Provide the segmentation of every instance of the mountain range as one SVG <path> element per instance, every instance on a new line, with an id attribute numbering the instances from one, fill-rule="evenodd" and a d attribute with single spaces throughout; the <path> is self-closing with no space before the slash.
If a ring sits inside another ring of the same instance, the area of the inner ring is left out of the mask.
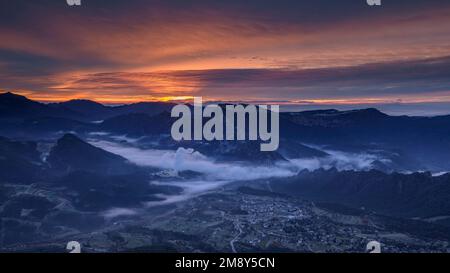
<path id="1" fill-rule="evenodd" d="M 325 156 L 324 150 L 334 150 L 358 153 L 374 153 L 391 162 L 389 166 L 379 161 L 377 165 L 383 170 L 399 170 L 412 171 L 416 170 L 445 171 L 450 169 L 450 116 L 422 117 L 398 116 L 390 116 L 375 109 L 370 108 L 350 111 L 324 110 L 280 113 L 280 150 L 274 153 L 273 159 L 296 157 Z M 40 103 L 12 93 L 0 94 L 0 135 L 18 138 L 46 137 L 50 134 L 70 132 L 85 134 L 92 132 L 104 132 L 136 138 L 152 137 L 169 144 L 173 147 L 179 145 L 168 137 L 174 119 L 169 116 L 173 104 L 168 103 L 150 102 L 116 106 L 106 106 L 92 101 L 80 100 L 49 104 Z M 191 143 L 194 147 L 201 149 L 206 146 L 200 143 Z M 248 149 L 246 143 L 241 149 Z M 160 140 L 165 135 L 168 140 Z M 234 149 L 237 153 L 240 149 Z"/>
<path id="2" fill-rule="evenodd" d="M 150 102 L 144 102 L 125 105 L 113 106 L 106 106 L 99 103 L 88 100 L 72 100 L 65 102 L 45 104 L 31 100 L 23 96 L 8 92 L 0 95 L 0 116 L 3 118 L 13 118 L 20 119 L 33 118 L 54 117 L 71 119 L 88 122 L 102 120 L 116 116 L 137 113 L 141 113 L 149 115 L 155 115 L 165 111 L 169 111 L 174 105 L 170 103 Z"/>
<path id="3" fill-rule="evenodd" d="M 209 180 L 214 171 L 222 173 L 222 180 L 243 180 L 239 183 L 260 183 L 270 198 L 291 198 L 304 199 L 334 207 L 344 206 L 361 211 L 406 219 L 413 218 L 442 225 L 450 225 L 450 174 L 435 174 L 450 171 L 450 116 L 425 117 L 391 116 L 372 108 L 348 111 L 326 110 L 299 112 L 284 112 L 280 114 L 280 149 L 269 153 L 259 151 L 259 142 L 237 141 L 175 141 L 169 136 L 173 118 L 169 117 L 173 104 L 151 102 L 117 106 L 108 106 L 85 100 L 46 104 L 10 93 L 0 94 L 0 233 L 4 238 L 0 245 L 9 245 L 78 232 L 94 232 L 98 228 L 110 225 L 109 218 L 129 219 L 146 206 L 172 198 L 182 200 L 182 193 L 194 194 L 197 188 L 208 188 L 217 181 Z M 175 173 L 167 168 L 171 154 L 175 163 L 200 168 Z M 128 157 L 142 161 L 152 151 L 160 151 L 151 160 L 160 161 L 152 167 L 131 161 Z M 254 172 L 262 171 L 269 172 L 283 170 L 283 176 L 258 179 Z M 125 151 L 119 155 L 94 143 L 113 143 Z M 179 148 L 190 148 L 200 153 L 199 159 L 194 156 L 185 158 Z M 250 173 L 254 178 L 242 179 Z M 172 185 L 166 181 L 177 182 Z"/>

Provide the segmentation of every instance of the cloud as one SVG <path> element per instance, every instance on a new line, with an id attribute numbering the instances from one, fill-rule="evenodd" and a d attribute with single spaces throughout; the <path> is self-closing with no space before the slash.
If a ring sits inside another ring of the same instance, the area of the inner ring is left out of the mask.
<path id="1" fill-rule="evenodd" d="M 448 83 L 427 74 L 438 64 L 433 65 L 424 73 L 416 72 L 407 84 L 403 81 L 405 74 L 413 75 L 408 69 L 391 71 L 394 78 L 389 77 L 390 73 L 378 74 L 378 67 L 373 75 L 357 73 L 370 70 L 365 65 L 371 63 L 392 63 L 437 58 L 449 55 L 450 41 L 448 12 L 450 4 L 444 1 L 399 1 L 384 3 L 382 9 L 369 8 L 363 1 L 286 1 L 175 1 L 88 1 L 76 9 L 68 7 L 64 1 L 0 1 L 0 72 L 2 76 L 2 89 L 17 90 L 34 98 L 44 100 L 57 100 L 75 98 L 87 98 L 110 102 L 148 100 L 163 97 L 200 94 L 216 99 L 273 99 L 294 100 L 360 97 L 378 97 L 432 92 L 438 90 L 447 91 Z M 343 73 L 341 81 L 323 71 L 310 69 L 328 69 L 337 76 Z M 343 67 L 354 67 L 353 72 L 348 69 L 338 70 Z M 402 77 L 400 83 L 396 77 Z"/>
<path id="2" fill-rule="evenodd" d="M 450 101 L 450 81 L 448 74 L 450 67 L 450 56 L 435 58 L 366 64 L 357 66 L 308 69 L 228 69 L 151 72 L 121 72 L 97 73 L 73 76 L 63 80 L 64 84 L 52 86 L 53 90 L 62 90 L 68 93 L 78 94 L 80 90 L 84 90 L 83 94 L 95 93 L 96 98 L 106 100 L 149 100 L 161 98 L 169 98 L 173 96 L 203 96 L 205 100 L 226 101 L 238 100 L 252 102 L 265 101 L 286 104 L 319 104 L 324 103 L 333 104 L 351 103 L 355 104 L 372 103 L 398 103 L 401 98 L 401 103 L 435 102 Z"/>

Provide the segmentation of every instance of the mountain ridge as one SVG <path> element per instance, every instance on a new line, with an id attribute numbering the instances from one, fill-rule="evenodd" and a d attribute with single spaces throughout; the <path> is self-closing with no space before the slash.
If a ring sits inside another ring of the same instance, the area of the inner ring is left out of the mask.
<path id="1" fill-rule="evenodd" d="M 126 173 L 134 169 L 132 164 L 130 163 L 124 158 L 118 155 L 111 153 L 85 142 L 73 134 L 66 134 L 58 140 L 56 144 L 51 150 L 47 159 L 47 162 L 53 170 L 63 173 L 68 173 L 81 170 L 95 172 L 102 172 L 108 174 L 117 174 Z"/>
<path id="2" fill-rule="evenodd" d="M 70 100 L 56 103 L 44 103 L 29 99 L 25 96 L 20 95 L 10 92 L 0 93 L 0 113 L 2 118 L 26 118 L 49 117 L 59 117 L 73 119 L 81 121 L 96 121 L 120 115 L 134 113 L 144 113 L 150 115 L 156 115 L 164 111 L 170 110 L 175 104 L 166 102 L 140 102 L 115 106 L 105 105 L 91 100 L 81 99 Z"/>

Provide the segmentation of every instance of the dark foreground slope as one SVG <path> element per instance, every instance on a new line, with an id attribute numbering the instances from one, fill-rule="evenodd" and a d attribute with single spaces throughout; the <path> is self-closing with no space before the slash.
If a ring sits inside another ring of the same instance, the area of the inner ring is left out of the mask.
<path id="1" fill-rule="evenodd" d="M 329 202 L 338 203 L 357 208 L 363 207 L 383 214 L 410 218 L 414 217 L 427 218 L 442 216 L 450 216 L 450 174 L 434 177 L 429 173 L 400 174 L 396 173 L 388 174 L 378 171 L 368 171 L 364 172 L 352 171 L 337 172 L 334 168 L 330 170 L 318 170 L 313 172 L 303 171 L 294 177 L 272 181 L 271 186 L 275 191 L 320 202 Z"/>

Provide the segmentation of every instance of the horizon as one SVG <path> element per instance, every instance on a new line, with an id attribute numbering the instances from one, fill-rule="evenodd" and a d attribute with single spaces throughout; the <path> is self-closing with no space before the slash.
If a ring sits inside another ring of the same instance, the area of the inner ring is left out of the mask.
<path id="1" fill-rule="evenodd" d="M 385 114 L 392 116 L 418 116 L 429 117 L 446 116 L 450 115 L 450 104 L 444 103 L 436 103 L 432 105 L 417 104 L 393 103 L 391 104 L 370 104 L 354 105 L 350 104 L 344 105 L 335 105 L 299 104 L 295 105 L 289 104 L 286 105 L 280 104 L 280 112 L 284 113 L 293 112 L 321 111 L 326 110 L 336 110 L 341 112 L 359 110 L 375 109 Z M 7 91 L 9 92 L 0 93 L 0 96 L 8 94 L 15 96 L 22 96 L 29 100 L 41 103 L 48 105 L 58 103 L 65 103 L 73 101 L 84 101 L 96 103 L 108 107 L 112 107 L 142 103 L 151 103 L 182 104 L 193 104 L 192 100 L 174 101 L 139 101 L 127 103 L 104 103 L 90 99 L 86 99 L 82 98 L 78 99 L 71 99 L 67 100 L 46 102 L 32 99 L 18 93 Z M 266 102 L 259 102 L 219 101 L 205 101 L 205 105 L 212 104 L 269 104 Z M 436 110 L 436 106 L 440 106 L 440 108 Z M 424 106 L 429 108 L 424 110 Z M 404 109 L 398 109 L 404 106 Z"/>

